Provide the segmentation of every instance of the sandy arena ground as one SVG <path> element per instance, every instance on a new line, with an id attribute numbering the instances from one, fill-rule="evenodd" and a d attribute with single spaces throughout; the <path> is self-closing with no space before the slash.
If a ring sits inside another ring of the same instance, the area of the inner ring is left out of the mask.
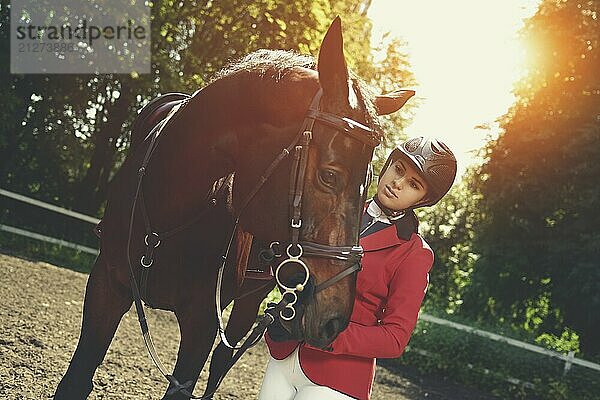
<path id="1" fill-rule="evenodd" d="M 50 399 L 67 366 L 78 339 L 85 286 L 87 275 L 56 267 L 45 263 L 29 261 L 0 254 L 0 400 L 29 399 Z M 145 349 L 134 312 L 132 308 L 125 316 L 102 364 L 94 378 L 95 386 L 90 399 L 116 400 L 127 399 L 160 399 L 166 387 L 163 378 L 153 365 Z M 448 382 L 441 378 L 422 376 L 409 370 L 395 368 L 388 362 L 378 368 L 372 400 L 395 399 L 428 399 L 441 400 L 486 399 L 490 397 Z M 267 358 L 266 346 L 262 343 L 247 352 L 228 375 L 214 399 L 255 399 L 258 393 Z M 163 361 L 171 368 L 174 364 L 179 337 L 176 321 L 172 313 L 148 310 L 148 317 L 155 344 Z M 206 381 L 207 374 L 203 373 L 195 391 L 199 393 Z"/>

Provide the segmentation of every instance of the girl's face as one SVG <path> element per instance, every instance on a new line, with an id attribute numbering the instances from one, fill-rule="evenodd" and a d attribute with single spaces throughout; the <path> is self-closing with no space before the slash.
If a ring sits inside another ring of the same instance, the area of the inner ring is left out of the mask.
<path id="1" fill-rule="evenodd" d="M 391 163 L 379 181 L 376 196 L 383 206 L 396 211 L 404 210 L 422 200 L 427 193 L 428 188 L 426 183 L 419 175 L 410 163 L 401 158 Z"/>

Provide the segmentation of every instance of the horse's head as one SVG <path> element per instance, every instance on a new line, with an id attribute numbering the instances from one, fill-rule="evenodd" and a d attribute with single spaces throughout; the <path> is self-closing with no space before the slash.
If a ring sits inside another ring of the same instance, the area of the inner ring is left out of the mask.
<path id="1" fill-rule="evenodd" d="M 280 289 L 291 305 L 282 312 L 284 324 L 297 338 L 319 347 L 325 347 L 346 327 L 353 307 L 357 267 L 362 251 L 358 246 L 359 228 L 367 187 L 367 172 L 374 148 L 383 139 L 376 121 L 376 115 L 390 113 L 399 109 L 414 92 L 408 91 L 386 96 L 372 96 L 358 80 L 350 76 L 345 62 L 340 19 L 336 18 L 325 36 L 319 54 L 316 70 L 310 68 L 307 59 L 290 53 L 272 52 L 267 55 L 275 61 L 271 64 L 248 60 L 249 66 L 237 76 L 243 82 L 255 81 L 243 94 L 254 116 L 245 128 L 254 131 L 238 143 L 234 205 L 239 211 L 254 190 L 260 186 L 241 214 L 242 227 L 267 242 L 279 241 L 281 256 L 275 264 Z M 298 296 L 302 298 L 302 307 L 293 304 Z M 261 73 L 252 75 L 252 67 Z M 268 54 L 254 54 L 257 59 Z M 282 162 L 273 162 L 280 155 Z"/>

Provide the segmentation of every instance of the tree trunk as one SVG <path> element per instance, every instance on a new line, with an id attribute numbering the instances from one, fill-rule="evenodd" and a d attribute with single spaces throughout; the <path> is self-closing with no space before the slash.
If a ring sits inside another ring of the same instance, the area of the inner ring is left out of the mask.
<path id="1" fill-rule="evenodd" d="M 80 185 L 79 196 L 82 201 L 81 211 L 95 215 L 106 196 L 106 187 L 113 164 L 116 151 L 116 143 L 117 139 L 122 133 L 122 126 L 129 116 L 129 112 L 132 100 L 128 93 L 123 90 L 120 97 L 112 104 L 107 106 L 107 122 L 99 125 L 93 137 L 94 143 L 94 148 L 89 167 Z"/>

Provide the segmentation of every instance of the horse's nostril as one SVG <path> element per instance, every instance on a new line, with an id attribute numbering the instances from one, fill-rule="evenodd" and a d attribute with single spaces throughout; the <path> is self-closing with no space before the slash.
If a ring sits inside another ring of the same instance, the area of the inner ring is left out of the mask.
<path id="1" fill-rule="evenodd" d="M 328 341 L 332 341 L 335 336 L 340 333 L 343 328 L 344 328 L 346 324 L 345 319 L 337 317 L 339 318 L 333 318 L 326 322 L 323 327 L 323 331 L 321 337 Z"/>

